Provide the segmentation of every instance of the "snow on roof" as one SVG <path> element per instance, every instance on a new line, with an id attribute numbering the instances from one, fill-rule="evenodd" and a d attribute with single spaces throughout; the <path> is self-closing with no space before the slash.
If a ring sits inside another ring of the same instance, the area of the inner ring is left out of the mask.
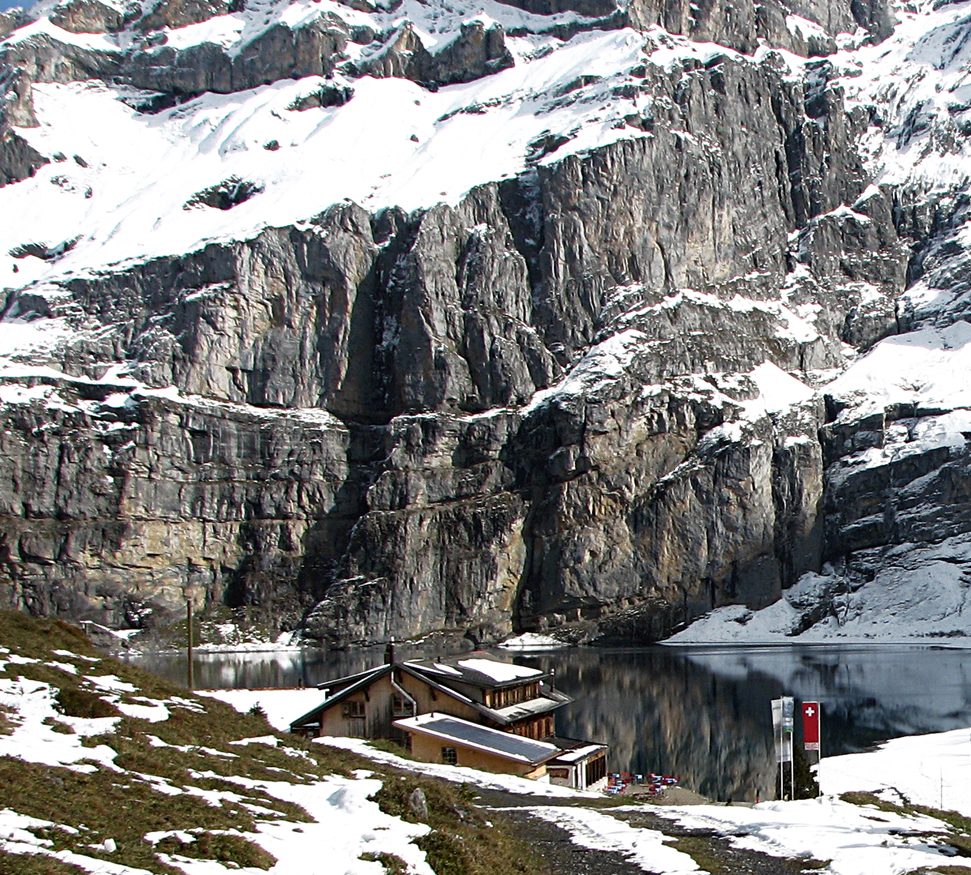
<path id="1" fill-rule="evenodd" d="M 394 725 L 405 730 L 421 732 L 445 740 L 529 764 L 544 762 L 560 752 L 555 745 L 472 723 L 456 717 L 444 716 L 439 713 L 432 713 L 395 721 Z"/>
<path id="2" fill-rule="evenodd" d="M 537 678 L 545 674 L 540 670 L 511 663 L 505 663 L 494 659 L 478 657 L 458 660 L 457 665 L 463 668 L 483 674 L 499 683 L 503 683 L 523 678 Z"/>
<path id="3" fill-rule="evenodd" d="M 515 775 L 481 771 L 466 767 L 415 761 L 371 746 L 366 740 L 335 736 L 326 736 L 315 739 L 314 743 L 350 750 L 375 761 L 390 764 L 400 770 L 491 789 L 506 790 L 522 795 L 552 798 L 602 798 L 599 794 L 589 791 L 582 791 L 556 784 L 537 781 Z"/>
<path id="4" fill-rule="evenodd" d="M 563 762 L 572 763 L 585 759 L 593 754 L 606 749 L 606 745 L 600 744 L 590 744 L 585 746 L 562 752 L 556 759 Z"/>
<path id="5" fill-rule="evenodd" d="M 513 722 L 531 716 L 553 710 L 568 702 L 569 698 L 565 696 L 561 697 L 557 694 L 553 696 L 542 696 L 517 704 L 494 710 L 495 715 L 504 721 Z"/>
<path id="6" fill-rule="evenodd" d="M 462 674 L 460 671 L 453 667 L 442 663 L 435 663 L 430 667 L 436 671 L 455 676 L 461 676 Z"/>

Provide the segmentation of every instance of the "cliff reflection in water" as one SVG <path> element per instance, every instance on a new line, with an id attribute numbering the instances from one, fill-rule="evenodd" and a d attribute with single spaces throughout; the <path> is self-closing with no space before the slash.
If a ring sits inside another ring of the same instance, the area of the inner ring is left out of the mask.
<path id="1" fill-rule="evenodd" d="M 574 703 L 559 711 L 557 729 L 561 734 L 609 742 L 611 769 L 639 773 L 656 772 L 678 775 L 683 785 L 714 799 L 738 799 L 771 798 L 775 770 L 771 723 L 767 701 L 779 693 L 779 685 L 761 676 L 724 677 L 674 651 L 658 648 L 630 650 L 573 650 L 525 662 L 556 671 L 556 686 L 576 698 Z"/>
<path id="2" fill-rule="evenodd" d="M 576 699 L 558 713 L 559 733 L 609 743 L 611 770 L 676 774 L 685 786 L 716 799 L 773 798 L 775 769 L 769 701 L 781 695 L 823 702 L 823 754 L 828 755 L 857 751 L 886 738 L 971 726 L 971 652 L 911 647 L 854 647 L 675 649 L 671 648 L 615 649 L 582 648 L 541 654 L 513 654 L 495 650 L 497 657 L 555 671 L 556 686 Z M 198 654 L 194 672 L 198 687 L 280 687 L 312 685 L 329 678 L 358 671 L 384 660 L 381 647 L 357 651 L 256 654 Z M 185 682 L 185 663 L 182 654 L 155 654 L 136 659 L 142 666 L 178 682 Z M 435 654 L 401 647 L 400 658 Z"/>

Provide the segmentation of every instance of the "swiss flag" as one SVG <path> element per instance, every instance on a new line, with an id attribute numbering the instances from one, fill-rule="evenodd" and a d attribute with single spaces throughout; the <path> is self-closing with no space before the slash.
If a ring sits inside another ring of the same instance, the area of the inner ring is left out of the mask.
<path id="1" fill-rule="evenodd" d="M 818 750 L 820 738 L 820 708 L 818 702 L 804 702 L 802 706 L 803 724 L 804 746 L 806 750 Z"/>

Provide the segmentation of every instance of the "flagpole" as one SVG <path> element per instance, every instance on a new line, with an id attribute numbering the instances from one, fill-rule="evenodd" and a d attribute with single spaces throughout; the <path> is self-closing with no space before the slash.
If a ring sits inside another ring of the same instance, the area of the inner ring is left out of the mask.
<path id="1" fill-rule="evenodd" d="M 794 778 L 794 726 L 793 729 L 790 733 L 790 765 L 791 787 L 790 801 L 795 801 Z"/>
<path id="2" fill-rule="evenodd" d="M 821 774 L 822 770 L 821 766 L 822 754 L 821 740 L 822 736 L 822 704 L 820 701 L 819 706 L 819 724 L 817 756 L 817 796 L 822 796 L 821 781 Z"/>

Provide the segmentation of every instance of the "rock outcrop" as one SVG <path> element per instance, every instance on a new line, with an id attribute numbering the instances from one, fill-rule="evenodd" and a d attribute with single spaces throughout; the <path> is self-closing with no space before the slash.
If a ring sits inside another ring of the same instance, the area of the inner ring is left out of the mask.
<path id="1" fill-rule="evenodd" d="M 7 69 L 0 74 L 0 187 L 28 178 L 50 161 L 35 149 L 16 131 L 16 127 L 34 127 L 38 124 L 32 106 L 30 79 L 21 71 Z"/>
<path id="2" fill-rule="evenodd" d="M 115 6 L 103 3 L 98 0 L 70 0 L 56 5 L 50 14 L 51 24 L 71 33 L 79 34 L 83 33 L 98 34 L 120 29 L 125 21 L 125 15 Z"/>

